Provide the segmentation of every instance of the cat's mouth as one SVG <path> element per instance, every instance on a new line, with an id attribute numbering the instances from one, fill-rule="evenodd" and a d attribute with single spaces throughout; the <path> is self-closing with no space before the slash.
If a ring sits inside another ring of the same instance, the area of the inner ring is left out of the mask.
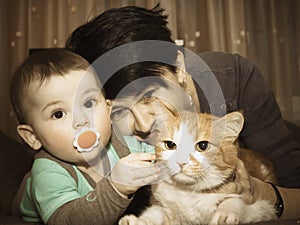
<path id="1" fill-rule="evenodd" d="M 229 170 L 226 177 L 216 176 L 218 177 L 212 176 L 212 177 L 208 175 L 206 170 L 204 171 L 194 170 L 190 168 L 182 167 L 179 171 L 172 176 L 171 179 L 174 183 L 181 184 L 190 185 L 197 184 L 197 187 L 204 191 L 204 190 L 208 190 L 212 191 L 219 188 L 228 183 L 233 182 L 236 180 L 236 173 L 235 169 L 229 172 Z"/>
<path id="2" fill-rule="evenodd" d="M 185 184 L 191 185 L 197 183 L 197 179 L 196 176 L 185 174 L 187 173 L 182 172 L 182 169 L 181 171 L 173 175 L 171 178 L 175 183 L 180 184 L 180 183 Z"/>

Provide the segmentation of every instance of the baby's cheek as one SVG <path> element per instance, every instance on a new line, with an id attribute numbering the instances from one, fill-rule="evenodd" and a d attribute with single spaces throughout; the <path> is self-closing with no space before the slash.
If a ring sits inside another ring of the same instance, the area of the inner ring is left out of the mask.
<path id="1" fill-rule="evenodd" d="M 59 158 L 71 151 L 76 151 L 73 146 L 73 141 L 74 139 L 72 133 L 72 131 L 69 135 L 68 132 L 64 132 L 60 131 L 62 132 L 54 132 L 50 135 L 47 136 L 46 139 L 43 140 L 43 147 L 52 154 Z"/>

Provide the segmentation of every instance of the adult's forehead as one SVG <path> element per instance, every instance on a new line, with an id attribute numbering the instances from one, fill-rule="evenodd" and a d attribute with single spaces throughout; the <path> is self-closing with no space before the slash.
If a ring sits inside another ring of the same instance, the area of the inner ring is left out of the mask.
<path id="1" fill-rule="evenodd" d="M 162 77 L 159 77 L 154 76 L 150 77 L 144 77 L 136 80 L 130 83 L 123 88 L 119 93 L 117 97 L 118 98 L 122 98 L 131 97 L 135 96 L 138 97 L 146 92 L 160 88 L 166 88 L 166 89 L 170 88 L 170 81 Z"/>

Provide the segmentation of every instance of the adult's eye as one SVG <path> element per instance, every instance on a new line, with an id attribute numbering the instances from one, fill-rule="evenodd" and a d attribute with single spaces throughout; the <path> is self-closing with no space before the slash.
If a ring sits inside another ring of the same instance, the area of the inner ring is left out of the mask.
<path id="1" fill-rule="evenodd" d="M 208 149 L 209 147 L 209 142 L 207 141 L 201 141 L 196 144 L 196 149 L 199 151 L 204 151 Z"/>
<path id="2" fill-rule="evenodd" d="M 167 150 L 174 150 L 178 147 L 177 146 L 174 142 L 170 141 L 166 141 L 165 140 L 164 145 Z"/>
<path id="3" fill-rule="evenodd" d="M 125 108 L 121 108 L 121 109 L 114 110 L 114 109 L 112 110 L 111 117 L 112 120 L 117 120 L 121 119 L 125 116 L 128 111 L 129 110 Z"/>
<path id="4" fill-rule="evenodd" d="M 57 111 L 55 111 L 51 116 L 51 118 L 56 119 L 61 119 L 65 114 L 63 111 L 59 110 Z"/>
<path id="5" fill-rule="evenodd" d="M 143 96 L 141 100 L 142 101 L 147 101 L 151 100 L 156 96 L 153 95 L 155 91 L 156 90 L 152 90 L 147 92 L 143 95 Z"/>

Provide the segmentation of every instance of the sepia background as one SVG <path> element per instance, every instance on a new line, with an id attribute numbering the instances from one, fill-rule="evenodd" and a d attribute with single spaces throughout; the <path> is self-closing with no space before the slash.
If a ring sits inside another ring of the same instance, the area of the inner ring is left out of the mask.
<path id="1" fill-rule="evenodd" d="M 207 51 L 222 51 L 241 54 L 256 64 L 272 87 L 285 119 L 300 125 L 300 0 L 160 0 L 161 5 L 169 16 L 169 26 L 173 34 L 173 39 L 183 40 L 185 47 L 189 48 L 196 53 Z M 107 9 L 129 5 L 134 5 L 148 8 L 152 8 L 157 4 L 158 0 L 0 0 L 0 103 L 1 107 L 0 114 L 0 129 L 11 136 L 17 137 L 15 129 L 16 121 L 9 102 L 8 91 L 12 74 L 16 67 L 28 54 L 30 48 L 44 48 L 63 47 L 68 36 L 75 28 Z"/>

